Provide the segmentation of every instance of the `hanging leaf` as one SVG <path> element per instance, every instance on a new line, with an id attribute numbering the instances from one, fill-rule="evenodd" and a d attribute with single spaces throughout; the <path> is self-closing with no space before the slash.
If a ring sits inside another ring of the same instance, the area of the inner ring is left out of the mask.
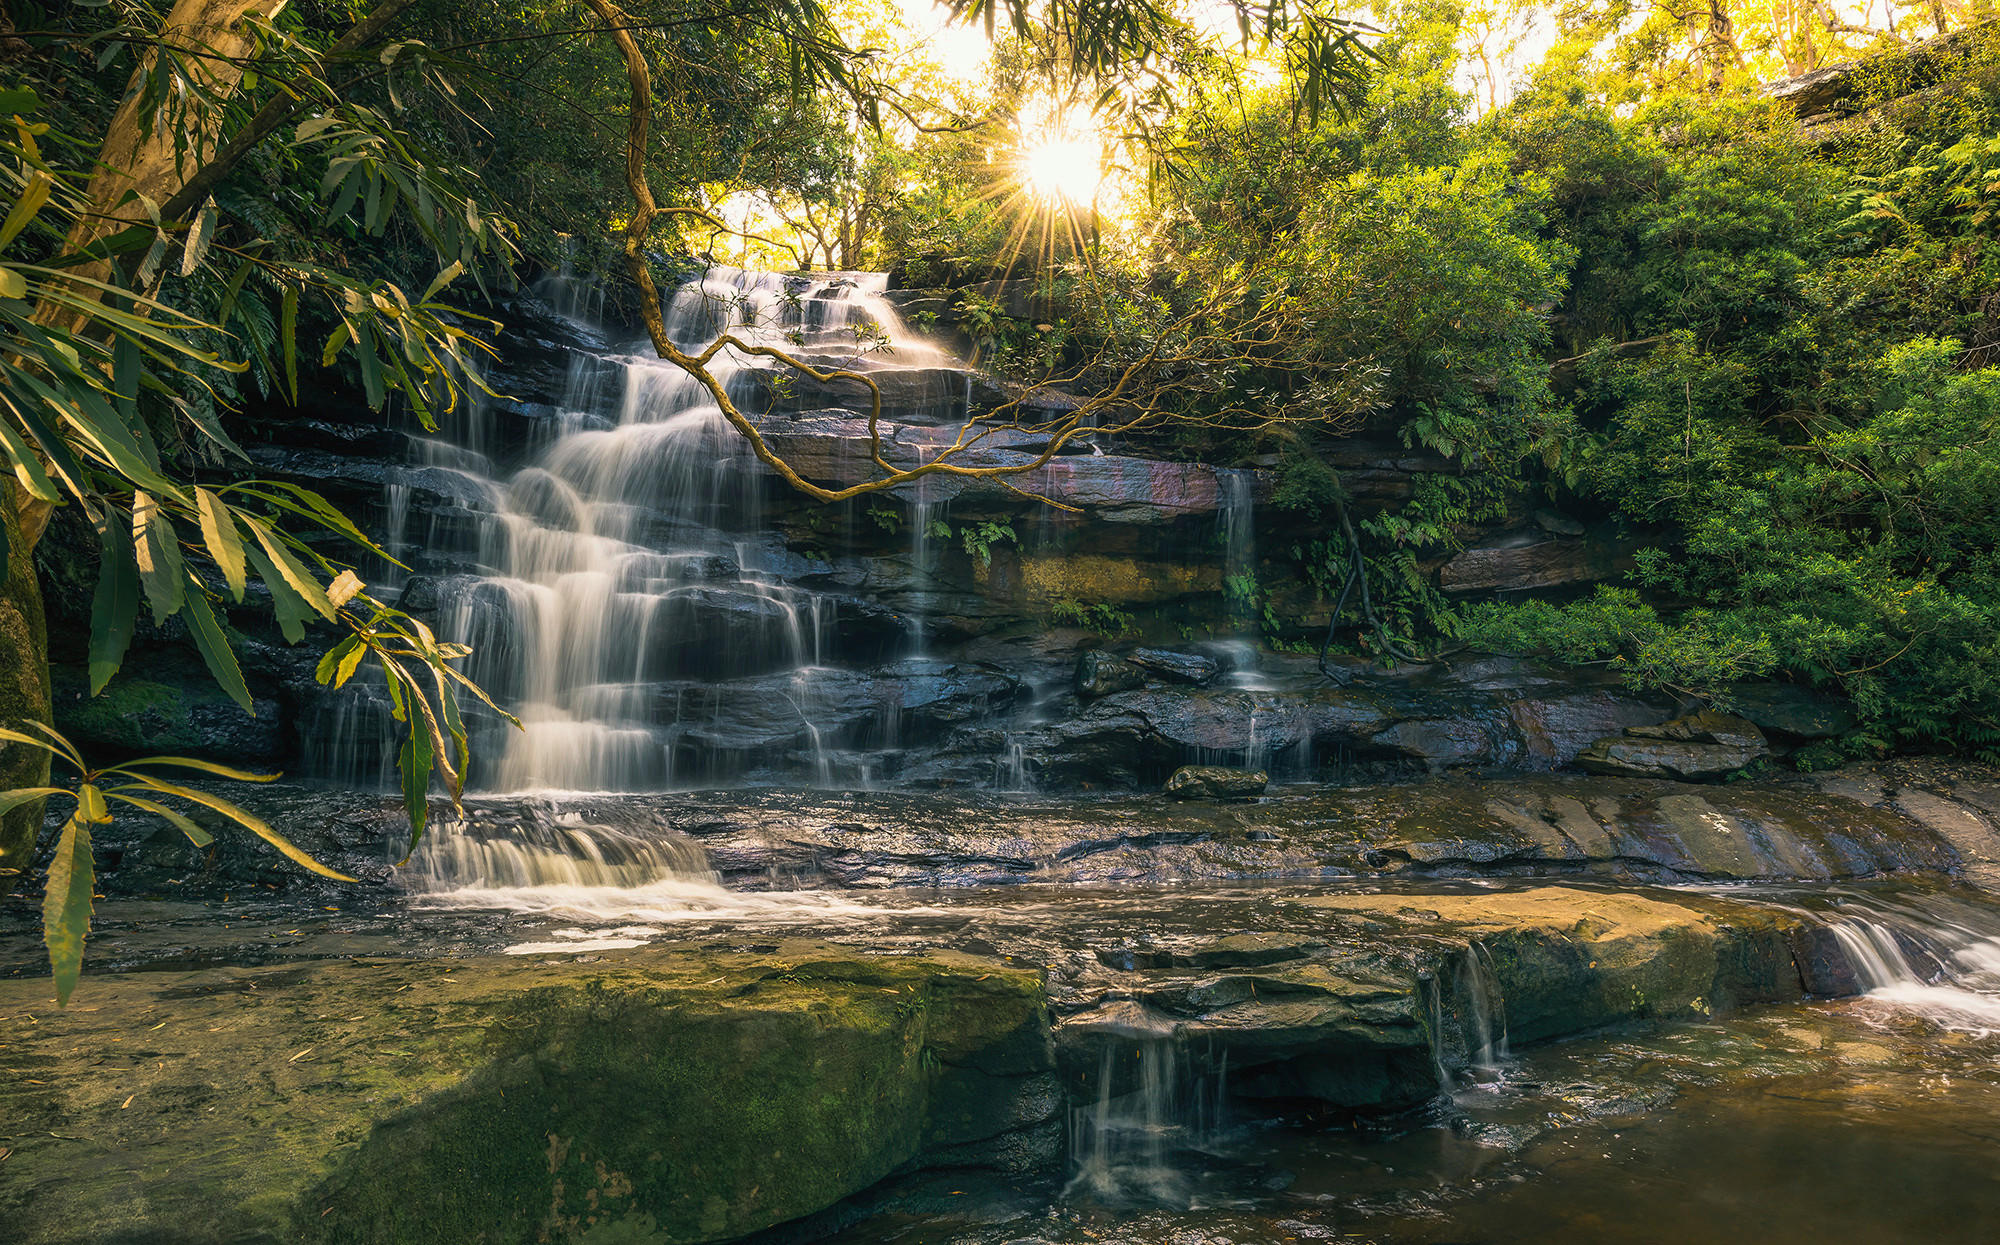
<path id="1" fill-rule="evenodd" d="M 133 534 L 135 559 L 156 626 L 180 610 L 184 599 L 184 570 L 177 536 L 167 515 L 156 499 L 143 490 L 135 492 L 133 506 Z"/>
<path id="2" fill-rule="evenodd" d="M 305 637 L 305 624 L 315 616 L 310 606 L 290 586 L 261 548 L 253 546 L 246 548 L 247 557 L 272 595 L 274 613 L 287 643 L 296 644 Z"/>
<path id="3" fill-rule="evenodd" d="M 315 678 L 318 683 L 324 685 L 333 683 L 342 665 L 353 655 L 358 663 L 358 656 L 364 648 L 359 635 L 350 635 L 323 655 L 316 667 Z"/>
<path id="4" fill-rule="evenodd" d="M 215 682 L 247 713 L 255 717 L 253 702 L 238 662 L 199 582 L 190 576 L 191 584 L 186 594 L 185 613 L 190 632 Z"/>
<path id="5" fill-rule="evenodd" d="M 94 874 L 91 853 L 91 837 L 81 804 L 64 825 L 47 871 L 43 909 L 43 929 L 59 1006 L 65 1006 L 78 982 L 91 915 Z M 102 797 L 98 796 L 98 807 L 102 809 Z"/>
<path id="6" fill-rule="evenodd" d="M 196 496 L 204 543 L 223 575 L 233 600 L 242 602 L 246 583 L 246 562 L 243 545 L 231 512 L 214 494 L 205 488 L 196 488 Z"/>
<path id="7" fill-rule="evenodd" d="M 289 587 L 317 614 L 329 621 L 334 619 L 336 611 L 325 591 L 316 580 L 279 540 L 274 531 L 264 521 L 244 514 L 243 520 L 257 540 L 270 564 Z"/>
<path id="8" fill-rule="evenodd" d="M 426 828 L 428 809 L 428 792 L 432 763 L 432 753 L 429 732 L 412 717 L 399 756 L 398 765 L 407 816 L 411 827 L 410 851 L 415 851 Z"/>
<path id="9" fill-rule="evenodd" d="M 49 198 L 54 186 L 54 180 L 47 172 L 37 171 L 22 190 L 13 207 L 0 227 L 0 249 L 4 249 L 34 217 Z"/>
<path id="10" fill-rule="evenodd" d="M 281 301 L 281 332 L 284 369 L 287 391 L 291 402 L 296 405 L 299 399 L 297 348 L 297 327 L 299 296 L 297 287 L 287 283 Z"/>
<path id="11" fill-rule="evenodd" d="M 330 602 L 337 610 L 345 605 L 366 587 L 352 570 L 343 570 L 327 587 L 327 594 Z"/>
<path id="12" fill-rule="evenodd" d="M 135 631 L 141 591 L 129 530 L 119 520 L 123 517 L 114 509 L 107 508 L 106 521 L 99 524 L 101 548 L 99 572 L 93 602 L 89 666 L 90 694 L 99 695 L 121 666 Z"/>
<path id="13" fill-rule="evenodd" d="M 198 212 L 188 234 L 184 247 L 179 274 L 184 277 L 191 276 L 204 260 L 212 243 L 219 210 L 212 196 Z"/>

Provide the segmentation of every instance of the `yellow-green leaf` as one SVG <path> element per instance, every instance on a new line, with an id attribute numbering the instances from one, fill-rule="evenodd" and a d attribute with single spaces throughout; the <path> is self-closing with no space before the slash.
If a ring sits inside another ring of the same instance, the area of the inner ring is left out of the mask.
<path id="1" fill-rule="evenodd" d="M 242 519 L 250 528 L 257 541 L 285 582 L 308 605 L 321 616 L 330 621 L 334 619 L 336 610 L 325 591 L 315 579 L 279 541 L 274 532 L 261 520 L 245 515 Z"/>
<path id="2" fill-rule="evenodd" d="M 146 756 L 113 767 L 113 772 L 129 773 L 138 767 L 163 766 L 193 769 L 238 781 L 249 782 L 271 782 L 283 776 L 280 772 L 260 773 L 242 770 L 203 759 L 169 755 Z"/>
<path id="3" fill-rule="evenodd" d="M 110 822 L 110 816 L 106 806 L 102 791 L 93 784 L 87 783 L 80 786 L 77 792 L 78 805 L 77 814 L 90 824 L 104 824 Z"/>
<path id="4" fill-rule="evenodd" d="M 37 171 L 23 189 L 4 222 L 0 224 L 0 249 L 4 249 L 34 217 L 49 198 L 54 186 L 54 180 L 47 172 Z"/>
<path id="5" fill-rule="evenodd" d="M 25 279 L 21 274 L 9 268 L 0 267 L 0 297 L 16 299 L 24 298 L 27 290 Z"/>
<path id="6" fill-rule="evenodd" d="M 235 601 L 242 602 L 246 583 L 246 560 L 243 545 L 233 517 L 227 506 L 209 490 L 197 487 L 196 494 L 203 540 L 210 554 L 215 560 Z"/>
<path id="7" fill-rule="evenodd" d="M 43 910 L 44 941 L 47 948 L 59 1006 L 65 1006 L 78 981 L 90 921 L 94 878 L 89 828 L 80 811 L 65 823 L 47 872 Z"/>
<path id="8" fill-rule="evenodd" d="M 135 559 L 156 626 L 179 611 L 184 601 L 184 573 L 177 535 L 164 509 L 154 497 L 142 490 L 133 495 L 133 533 Z"/>
<path id="9" fill-rule="evenodd" d="M 146 775 L 132 774 L 145 786 L 155 791 L 200 804 L 230 818 L 264 839 L 289 859 L 314 872 L 336 880 L 352 882 L 358 880 L 320 863 L 295 845 L 254 814 L 221 797 L 209 793 L 164 782 Z M 175 762 L 186 763 L 185 758 L 172 758 Z"/>
<path id="10" fill-rule="evenodd" d="M 332 605 L 337 609 L 343 606 L 366 587 L 352 570 L 344 570 L 327 586 L 327 594 Z"/>
<path id="11" fill-rule="evenodd" d="M 124 793 L 122 789 L 106 792 L 109 799 L 118 800 L 164 819 L 182 831 L 185 836 L 198 847 L 206 847 L 213 843 L 213 836 L 189 818 L 167 806 L 154 801 Z"/>

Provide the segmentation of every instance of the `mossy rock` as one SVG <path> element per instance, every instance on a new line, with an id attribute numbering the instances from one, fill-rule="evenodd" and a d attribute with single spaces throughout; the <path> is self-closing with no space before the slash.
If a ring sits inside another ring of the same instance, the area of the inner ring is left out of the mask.
<path id="1" fill-rule="evenodd" d="M 273 765 L 285 759 L 285 741 L 276 700 L 254 700 L 255 715 L 248 714 L 212 681 L 165 681 L 140 677 L 114 678 L 99 696 L 90 696 L 84 672 L 60 666 L 53 670 L 53 703 L 55 724 L 91 757 L 106 753 L 127 756 L 138 754 L 187 755 L 249 765 Z"/>
<path id="2" fill-rule="evenodd" d="M 659 1245 L 727 1240 L 822 1209 L 894 1173 L 936 1161 L 1016 1166 L 1054 1159 L 1057 1123 L 1048 1023 L 1039 975 L 964 956 L 874 957 L 806 945 L 759 956 L 658 948 L 606 955 L 589 965 L 498 957 L 443 962 L 350 963 L 87 978 L 68 1012 L 42 1008 L 44 983 L 0 983 L 0 1113 L 15 1124 L 14 1152 L 0 1169 L 0 1217 L 11 1241 L 647 1242 Z"/>

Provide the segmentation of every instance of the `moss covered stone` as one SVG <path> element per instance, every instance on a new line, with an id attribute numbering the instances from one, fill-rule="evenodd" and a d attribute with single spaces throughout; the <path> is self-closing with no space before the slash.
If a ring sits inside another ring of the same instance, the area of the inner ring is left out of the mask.
<path id="1" fill-rule="evenodd" d="M 890 958 L 801 945 L 761 956 L 657 948 L 609 955 L 587 965 L 507 959 L 358 963 L 91 978 L 68 1013 L 42 1012 L 39 983 L 0 984 L 1 1112 L 16 1150 L 0 1171 L 0 1217 L 13 1241 L 694 1242 L 725 1240 L 823 1208 L 896 1172 L 936 1159 L 1018 1166 L 1054 1157 L 1055 1093 L 1044 999 L 1037 975 L 966 957 Z"/>

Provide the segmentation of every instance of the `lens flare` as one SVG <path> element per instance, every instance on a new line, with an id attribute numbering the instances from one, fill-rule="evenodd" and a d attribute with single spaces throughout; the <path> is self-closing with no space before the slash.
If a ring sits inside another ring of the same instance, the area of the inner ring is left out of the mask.
<path id="1" fill-rule="evenodd" d="M 1096 198 L 1105 177 L 1102 137 L 1087 119 L 1051 109 L 1039 125 L 1024 126 L 1018 168 L 1025 185 L 1032 194 L 1050 207 L 1088 206 Z"/>

